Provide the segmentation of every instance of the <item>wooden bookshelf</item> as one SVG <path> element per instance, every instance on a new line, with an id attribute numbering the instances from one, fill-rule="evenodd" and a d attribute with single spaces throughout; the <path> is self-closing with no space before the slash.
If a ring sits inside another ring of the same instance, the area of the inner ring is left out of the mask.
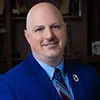
<path id="1" fill-rule="evenodd" d="M 73 20 L 73 19 L 77 20 L 78 18 L 78 20 L 83 18 L 80 16 L 72 16 L 64 14 L 62 14 L 64 18 L 65 19 L 69 19 Z"/>
<path id="2" fill-rule="evenodd" d="M 93 62 L 91 63 L 96 63 L 100 62 L 100 56 L 88 56 L 88 62 L 90 63 Z"/>
<path id="3" fill-rule="evenodd" d="M 0 16 L 0 21 L 3 21 L 4 20 L 4 16 Z"/>
<path id="4" fill-rule="evenodd" d="M 26 20 L 26 16 L 24 17 L 19 16 L 17 17 L 12 17 L 12 20 Z"/>
<path id="5" fill-rule="evenodd" d="M 3 73 L 10 69 L 15 65 L 19 63 L 25 59 L 26 59 L 30 51 L 28 48 L 30 48 L 29 47 L 25 39 L 23 31 L 25 29 L 26 15 L 18 15 L 12 14 L 12 3 L 11 5 L 12 0 L 7 0 L 5 3 L 5 8 L 3 16 L 0 16 L 0 22 L 4 23 L 4 25 L 1 24 L 0 29 L 3 26 L 4 29 L 6 29 L 6 32 L 4 32 L 6 38 L 6 42 L 7 44 L 5 48 L 6 49 L 6 53 L 5 57 L 0 57 L 0 73 Z M 70 56 L 66 55 L 66 59 L 70 60 L 79 61 L 83 63 L 96 63 L 100 62 L 100 56 L 91 56 L 90 51 L 91 46 L 90 48 L 91 42 L 90 44 L 91 38 L 92 40 L 95 35 L 92 35 L 91 37 L 91 31 L 93 28 L 94 27 L 90 25 L 95 25 L 92 23 L 91 14 L 93 12 L 90 12 L 92 5 L 90 8 L 88 1 L 86 0 L 80 0 L 82 4 L 81 7 L 81 15 L 75 15 L 62 14 L 64 18 L 64 19 L 71 27 L 71 41 L 72 39 L 71 49 L 72 55 Z M 25 0 L 27 1 L 27 5 L 28 9 L 31 8 L 33 2 L 34 5 L 34 1 Z M 74 55 L 73 57 L 73 53 L 78 53 L 82 54 L 80 56 Z M 96 2 L 97 0 L 92 1 L 88 0 L 91 2 Z M 96 34 L 97 36 L 95 37 L 98 37 L 98 34 Z M 13 0 L 13 4 L 15 1 Z M 98 18 L 100 19 L 100 17 Z M 98 21 L 100 22 L 100 20 Z M 99 32 L 100 34 L 100 31 Z M 18 56 L 19 55 L 21 56 Z M 97 67 L 98 69 L 98 66 Z"/>

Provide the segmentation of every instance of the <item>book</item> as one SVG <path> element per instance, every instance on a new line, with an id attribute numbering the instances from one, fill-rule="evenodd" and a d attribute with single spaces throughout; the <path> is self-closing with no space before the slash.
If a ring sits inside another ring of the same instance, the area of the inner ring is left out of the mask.
<path id="1" fill-rule="evenodd" d="M 61 0 L 61 3 L 60 10 L 62 14 L 68 14 L 69 10 L 69 4 L 70 0 Z"/>
<path id="2" fill-rule="evenodd" d="M 83 15 L 82 14 L 82 0 L 79 0 L 79 16 Z"/>
<path id="3" fill-rule="evenodd" d="M 4 10 L 4 5 L 5 7 L 4 3 L 4 0 L 0 0 L 0 15 L 2 15 Z"/>
<path id="4" fill-rule="evenodd" d="M 74 0 L 75 2 L 75 7 L 74 5 L 75 9 L 75 15 L 78 16 L 79 14 L 79 1 L 81 0 Z"/>
<path id="5" fill-rule="evenodd" d="M 69 9 L 69 15 L 76 16 L 81 16 L 82 12 L 82 1 L 80 0 L 70 0 Z"/>
<path id="6" fill-rule="evenodd" d="M 25 3 L 25 0 L 15 0 L 17 1 L 13 1 L 14 6 L 12 8 L 12 12 L 13 14 L 22 15 L 26 15 L 27 11 L 28 11 Z"/>

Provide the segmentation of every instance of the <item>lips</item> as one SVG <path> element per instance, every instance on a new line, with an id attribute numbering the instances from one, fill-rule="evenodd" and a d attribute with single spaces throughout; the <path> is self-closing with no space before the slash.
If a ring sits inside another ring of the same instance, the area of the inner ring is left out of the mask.
<path id="1" fill-rule="evenodd" d="M 51 46 L 59 43 L 59 41 L 50 41 L 52 42 L 44 43 L 43 42 L 42 46 Z"/>

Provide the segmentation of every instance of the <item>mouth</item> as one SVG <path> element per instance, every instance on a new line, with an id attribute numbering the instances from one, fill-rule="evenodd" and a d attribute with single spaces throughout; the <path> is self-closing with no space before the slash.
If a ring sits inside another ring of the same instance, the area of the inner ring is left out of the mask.
<path id="1" fill-rule="evenodd" d="M 53 41 L 51 42 L 42 44 L 42 46 L 54 46 L 58 44 L 60 42 L 58 41 Z"/>

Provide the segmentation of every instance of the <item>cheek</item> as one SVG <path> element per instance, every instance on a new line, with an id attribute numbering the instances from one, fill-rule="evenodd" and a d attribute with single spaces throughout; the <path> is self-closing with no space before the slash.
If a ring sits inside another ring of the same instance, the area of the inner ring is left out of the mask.
<path id="1" fill-rule="evenodd" d="M 32 36 L 31 41 L 31 45 L 35 47 L 41 46 L 40 45 L 43 40 L 43 38 L 39 36 Z"/>
<path id="2" fill-rule="evenodd" d="M 65 41 L 66 43 L 67 37 L 67 33 L 65 28 L 62 33 L 61 32 L 63 41 Z"/>
<path id="3" fill-rule="evenodd" d="M 67 34 L 65 34 L 64 37 L 65 43 L 67 40 Z"/>
<path id="4" fill-rule="evenodd" d="M 59 38 L 58 36 L 59 39 L 61 48 L 64 48 L 66 44 L 67 38 L 67 37 L 66 33 L 62 33 L 64 32 L 60 33 Z"/>
<path id="5" fill-rule="evenodd" d="M 58 39 L 62 41 L 66 41 L 67 40 L 67 36 L 65 32 L 61 32 L 61 33 L 58 34 L 60 35 L 57 34 Z"/>

